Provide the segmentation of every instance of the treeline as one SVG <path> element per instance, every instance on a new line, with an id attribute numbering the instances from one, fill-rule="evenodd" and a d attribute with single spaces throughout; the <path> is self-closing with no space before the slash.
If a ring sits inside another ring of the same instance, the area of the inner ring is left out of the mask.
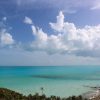
<path id="1" fill-rule="evenodd" d="M 24 96 L 24 95 L 14 91 L 4 88 L 0 88 L 0 100 L 83 100 L 81 95 L 79 96 L 74 96 L 66 98 L 61 98 L 56 96 L 52 96 L 48 97 L 44 94 L 42 95 L 40 95 L 37 93 L 34 95 L 29 94 L 28 96 Z"/>

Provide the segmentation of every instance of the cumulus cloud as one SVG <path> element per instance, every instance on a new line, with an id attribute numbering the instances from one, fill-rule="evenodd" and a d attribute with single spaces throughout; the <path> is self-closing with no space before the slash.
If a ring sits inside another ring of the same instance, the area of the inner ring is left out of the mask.
<path id="1" fill-rule="evenodd" d="M 8 31 L 9 30 L 13 27 L 9 27 L 5 24 L 7 24 L 6 21 L 7 21 L 7 17 L 6 16 L 1 18 L 3 19 L 0 21 L 0 48 L 3 47 L 7 46 L 8 48 L 10 46 L 11 48 L 12 43 L 13 45 L 15 41 L 14 40 L 12 36 Z"/>
<path id="2" fill-rule="evenodd" d="M 58 16 L 57 17 L 57 22 L 53 23 L 51 22 L 49 23 L 51 27 L 56 33 L 56 34 L 47 35 L 49 34 L 45 32 L 40 28 L 36 27 L 33 25 L 31 25 L 31 27 L 33 34 L 35 38 L 35 39 L 31 44 L 30 48 L 34 50 L 46 51 L 46 52 L 50 54 L 59 53 L 64 53 L 73 54 L 81 56 L 95 56 L 95 52 L 100 50 L 100 25 L 94 26 L 88 26 L 86 25 L 85 27 L 81 28 L 77 28 L 74 23 L 71 23 L 64 21 L 64 15 L 62 11 L 60 11 Z M 93 54 L 91 53 L 94 52 Z M 97 52 L 96 54 L 98 54 Z"/>
<path id="3" fill-rule="evenodd" d="M 33 24 L 32 20 L 28 17 L 26 16 L 24 20 L 24 23 L 29 24 Z"/>
<path id="4" fill-rule="evenodd" d="M 14 39 L 13 39 L 11 34 L 6 31 L 6 29 L 2 29 L 0 32 L 0 45 L 4 46 L 9 45 L 15 44 L 14 43 Z"/>
<path id="5" fill-rule="evenodd" d="M 57 16 L 57 22 L 55 23 L 49 23 L 52 29 L 53 29 L 59 32 L 62 31 L 62 30 L 64 26 L 64 16 L 62 11 L 60 11 L 59 14 L 59 16 Z"/>

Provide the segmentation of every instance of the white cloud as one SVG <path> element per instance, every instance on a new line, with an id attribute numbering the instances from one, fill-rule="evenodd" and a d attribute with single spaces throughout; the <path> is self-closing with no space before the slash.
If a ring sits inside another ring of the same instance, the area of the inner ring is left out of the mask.
<path id="1" fill-rule="evenodd" d="M 2 29 L 0 33 L 0 44 L 3 46 L 7 45 L 11 45 L 15 42 L 14 41 L 11 34 L 7 32 L 6 33 L 6 29 Z"/>
<path id="2" fill-rule="evenodd" d="M 94 52 L 99 51 L 100 49 L 100 25 L 94 26 L 87 26 L 87 25 L 83 28 L 77 28 L 74 24 L 74 23 L 65 22 L 64 20 L 64 16 L 62 11 L 60 11 L 58 16 L 57 17 L 57 22 L 55 23 L 50 23 L 51 28 L 56 32 L 56 34 L 48 35 L 48 33 L 43 32 L 43 30 L 34 26 L 34 25 L 31 26 L 33 33 L 34 37 L 35 35 L 35 39 L 31 44 L 31 49 L 36 50 L 40 50 L 45 51 L 49 53 L 67 53 L 79 55 L 85 56 L 83 55 L 89 56 L 95 56 L 95 52 L 93 55 L 91 55 L 93 51 Z M 91 53 L 91 54 L 88 55 L 89 50 Z"/>
<path id="3" fill-rule="evenodd" d="M 33 24 L 32 20 L 28 17 L 25 17 L 24 22 L 24 23 L 29 24 Z"/>
<path id="4" fill-rule="evenodd" d="M 5 22 L 7 19 L 7 17 L 3 17 L 0 23 L 0 48 L 3 47 L 12 47 L 12 43 L 13 45 L 15 41 L 14 40 L 12 36 L 8 31 L 9 29 L 10 31 L 12 27 L 8 27 L 5 23 Z"/>
<path id="5" fill-rule="evenodd" d="M 62 31 L 62 30 L 64 26 L 64 16 L 61 10 L 59 13 L 59 16 L 57 16 L 57 22 L 55 23 L 50 23 L 52 29 L 56 30 L 57 31 Z"/>

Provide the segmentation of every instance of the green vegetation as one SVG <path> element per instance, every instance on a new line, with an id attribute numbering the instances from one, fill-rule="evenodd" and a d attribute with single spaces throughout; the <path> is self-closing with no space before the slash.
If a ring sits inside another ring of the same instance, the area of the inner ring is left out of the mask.
<path id="1" fill-rule="evenodd" d="M 47 96 L 43 94 L 41 95 L 40 95 L 37 93 L 34 95 L 29 94 L 28 96 L 24 96 L 24 95 L 14 91 L 4 88 L 0 88 L 0 100 L 82 100 L 82 96 L 76 96 L 78 97 L 74 96 L 66 98 L 61 98 L 56 96 L 46 97 Z M 43 92 L 43 88 L 41 88 L 42 94 Z"/>

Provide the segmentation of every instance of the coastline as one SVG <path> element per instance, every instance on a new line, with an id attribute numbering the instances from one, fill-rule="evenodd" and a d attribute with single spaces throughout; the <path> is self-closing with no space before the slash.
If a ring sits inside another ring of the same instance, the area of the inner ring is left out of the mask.
<path id="1" fill-rule="evenodd" d="M 100 90 L 99 89 L 95 91 L 90 91 L 81 95 L 77 96 L 73 95 L 74 96 L 65 97 L 67 98 L 63 97 L 52 95 L 48 97 L 49 96 L 46 96 L 43 90 L 45 89 L 41 88 L 41 96 L 39 93 L 31 94 L 27 95 L 27 96 L 15 91 L 5 88 L 0 88 L 0 100 L 100 100 Z"/>
<path id="2" fill-rule="evenodd" d="M 7 68 L 5 67 L 0 69 L 0 87 L 2 87 L 10 89 L 27 96 L 30 94 L 34 94 L 37 93 L 41 94 L 40 88 L 41 86 L 44 87 L 44 92 L 47 97 L 49 97 L 52 95 L 57 96 L 55 97 L 60 96 L 62 99 L 63 97 L 67 98 L 74 95 L 77 96 L 81 94 L 86 93 L 89 91 L 91 91 L 91 88 L 88 86 L 93 86 L 91 87 L 95 88 L 95 86 L 99 86 L 100 82 L 100 80 L 98 80 L 99 74 L 99 72 L 100 68 L 98 67 L 91 68 L 86 66 L 82 67 L 47 67 L 32 67 L 31 68 L 27 66 L 27 67 L 22 68 L 22 67 Z"/>
<path id="3" fill-rule="evenodd" d="M 44 93 L 41 95 L 37 94 L 39 93 L 34 94 L 30 94 L 27 96 L 26 96 L 22 94 L 9 89 L 4 88 L 0 88 L 0 100 L 83 100 L 82 96 L 81 95 L 77 96 L 73 96 L 66 98 L 61 98 L 60 96 L 56 96 L 52 95 L 53 96 L 47 97 Z M 86 98 L 85 100 L 87 100 Z"/>
<path id="4" fill-rule="evenodd" d="M 86 92 L 91 91 L 91 89 L 87 87 L 83 87 L 86 86 L 90 85 L 92 86 L 96 86 L 100 84 L 100 80 L 96 79 L 99 77 L 99 72 L 100 68 L 95 66 L 94 68 L 86 67 L 88 66 L 80 67 L 55 67 L 57 66 L 50 68 L 52 67 L 41 67 L 43 66 L 37 67 L 28 67 L 28 66 L 23 67 L 19 66 L 21 67 L 13 67 L 8 68 L 6 67 L 0 68 L 0 87 L 8 88 L 12 90 L 17 91 L 20 93 L 23 93 L 25 95 L 31 94 L 31 93 L 35 94 L 36 92 L 39 93 L 40 91 L 40 86 L 45 87 L 45 92 L 46 96 L 55 95 L 55 96 L 66 97 L 70 96 L 75 95 L 77 96 Z M 59 92 L 60 89 L 60 94 Z"/>

